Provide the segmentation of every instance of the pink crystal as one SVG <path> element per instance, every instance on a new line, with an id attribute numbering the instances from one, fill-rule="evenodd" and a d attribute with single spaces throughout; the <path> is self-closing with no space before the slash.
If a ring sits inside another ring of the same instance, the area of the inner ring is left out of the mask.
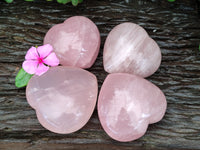
<path id="1" fill-rule="evenodd" d="M 105 70 L 110 73 L 128 73 L 135 74 L 140 76 L 145 77 L 152 75 L 158 68 L 160 66 L 161 60 L 161 54 L 160 49 L 154 40 L 150 38 L 146 31 L 141 27 L 140 26 L 133 23 L 122 23 L 114 28 L 109 34 L 106 40 L 104 47 L 103 57 L 104 67 Z"/>
<path id="2" fill-rule="evenodd" d="M 50 44 L 52 45 L 57 56 L 60 61 L 60 65 L 61 64 L 65 66 L 73 66 L 81 68 L 90 68 L 93 64 L 96 59 L 99 52 L 100 44 L 100 36 L 99 31 L 96 25 L 89 19 L 85 17 L 79 16 L 75 16 L 67 19 L 64 23 L 58 24 L 52 27 L 47 33 L 44 39 L 44 44 Z"/>
<path id="3" fill-rule="evenodd" d="M 92 114 L 96 104 L 97 94 L 98 90 L 96 77 L 91 73 L 85 70 L 79 68 L 58 66 L 60 67 L 51 67 L 46 73 L 41 76 L 33 76 L 30 80 L 27 87 L 26 91 L 27 101 L 36 111 L 37 116 L 39 121 L 44 127 L 53 132 L 58 133 L 66 134 L 67 133 L 71 133 L 76 131 L 83 127 L 88 121 Z"/>
<path id="4" fill-rule="evenodd" d="M 52 27 L 46 34 L 44 40 L 44 44 L 50 44 L 52 45 L 57 56 L 60 61 L 60 64 L 67 66 L 74 66 L 82 68 L 90 68 L 93 64 L 97 57 L 99 51 L 100 45 L 100 36 L 99 31 L 96 25 L 89 19 L 85 17 L 79 16 L 75 16 L 67 19 L 64 23 L 58 24 Z"/>
<path id="5" fill-rule="evenodd" d="M 98 101 L 98 113 L 100 121 L 104 129 L 109 136 L 114 139 L 123 142 L 131 141 L 139 138 L 144 135 L 147 129 L 148 125 L 160 121 L 163 117 L 166 110 L 166 99 L 164 95 L 160 89 L 153 84 L 146 80 L 138 76 L 124 73 L 117 73 L 113 74 L 109 74 L 105 80 L 101 88 Z"/>

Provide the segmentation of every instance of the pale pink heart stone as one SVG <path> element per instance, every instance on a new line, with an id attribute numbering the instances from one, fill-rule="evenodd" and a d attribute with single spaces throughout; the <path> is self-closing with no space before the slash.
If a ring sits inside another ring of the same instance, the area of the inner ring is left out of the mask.
<path id="1" fill-rule="evenodd" d="M 81 128 L 87 123 L 93 112 L 96 104 L 97 94 L 98 90 L 96 77 L 91 73 L 87 71 L 80 68 L 68 67 L 58 66 L 60 67 L 52 67 L 44 74 L 40 76 L 33 76 L 30 80 L 26 89 L 26 95 L 28 103 L 35 109 L 39 122 L 47 129 L 53 132 L 65 134 L 75 132 Z"/>
<path id="2" fill-rule="evenodd" d="M 145 30 L 141 27 L 140 26 L 133 23 L 123 23 L 121 24 L 116 26 L 109 34 L 106 40 L 104 47 L 103 57 L 104 69 L 109 73 L 126 73 L 135 74 L 143 77 L 147 77 L 151 75 L 159 68 L 161 61 L 161 53 L 160 49 L 155 41 L 151 38 L 149 36 Z"/>
<path id="3" fill-rule="evenodd" d="M 166 99 L 162 91 L 157 87 L 153 84 L 146 80 L 138 76 L 125 73 L 115 73 L 113 74 L 109 74 L 105 80 L 101 88 L 98 100 L 98 113 L 101 124 L 104 129 L 109 136 L 114 139 L 118 141 L 125 142 L 134 140 L 139 138 L 144 135 L 147 129 L 148 125 L 159 121 L 162 119 L 165 113 L 167 104 Z"/>
<path id="4" fill-rule="evenodd" d="M 90 68 L 93 64 L 97 57 L 99 51 L 100 45 L 100 36 L 99 31 L 96 25 L 89 19 L 85 17 L 81 16 L 75 16 L 67 19 L 64 23 L 58 24 L 52 27 L 46 34 L 44 40 L 44 44 L 50 44 L 52 45 L 57 56 L 60 61 L 60 65 L 61 64 L 65 66 L 73 66 L 83 68 Z"/>

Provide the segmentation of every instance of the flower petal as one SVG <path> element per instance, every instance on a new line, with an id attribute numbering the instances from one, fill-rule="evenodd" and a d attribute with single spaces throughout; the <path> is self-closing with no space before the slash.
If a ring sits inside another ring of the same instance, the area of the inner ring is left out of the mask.
<path id="1" fill-rule="evenodd" d="M 39 58 L 36 48 L 32 46 L 27 52 L 25 58 L 27 60 L 37 60 L 38 56 Z"/>
<path id="2" fill-rule="evenodd" d="M 34 74 L 36 72 L 38 64 L 38 61 L 34 60 L 27 60 L 23 62 L 22 66 L 25 71 L 30 74 Z"/>
<path id="3" fill-rule="evenodd" d="M 47 70 L 48 72 L 49 67 L 44 65 L 45 64 L 41 63 L 38 65 L 38 67 L 35 73 L 36 75 L 40 76 L 46 72 Z"/>
<path id="4" fill-rule="evenodd" d="M 59 64 L 59 60 L 54 52 L 53 52 L 47 56 L 43 61 L 45 64 L 52 66 L 58 66 Z"/>
<path id="5" fill-rule="evenodd" d="M 40 46 L 38 47 L 37 50 L 40 56 L 41 59 L 42 57 L 42 59 L 46 57 L 53 51 L 53 47 L 49 44 L 44 44 L 46 45 Z"/>

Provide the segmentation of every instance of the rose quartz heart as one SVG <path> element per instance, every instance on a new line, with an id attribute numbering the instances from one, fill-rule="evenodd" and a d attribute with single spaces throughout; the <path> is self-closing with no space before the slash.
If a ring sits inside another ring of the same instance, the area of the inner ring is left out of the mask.
<path id="1" fill-rule="evenodd" d="M 67 133 L 71 133 L 76 131 L 83 127 L 88 121 L 92 114 L 94 110 L 96 102 L 98 89 L 97 84 L 97 80 L 95 76 L 91 73 L 85 70 L 79 68 L 69 67 L 65 67 L 53 67 L 49 69 L 46 73 L 41 76 L 33 76 L 30 80 L 26 89 L 26 94 L 28 103 L 35 109 L 39 121 L 44 127 L 53 132 L 58 133 L 66 134 Z"/>
<path id="2" fill-rule="evenodd" d="M 160 89 L 153 84 L 146 80 L 138 76 L 124 73 L 117 73 L 113 74 L 109 74 L 105 80 L 101 88 L 98 100 L 98 113 L 101 124 L 108 135 L 112 138 L 119 141 L 124 142 L 131 141 L 139 138 L 144 135 L 147 129 L 148 125 L 160 121 L 163 117 L 166 110 L 166 99 L 164 95 Z"/>
<path id="3" fill-rule="evenodd" d="M 135 74 L 140 76 L 145 77 L 152 75 L 158 68 L 160 66 L 161 60 L 161 53 L 160 49 L 154 40 L 150 38 L 146 31 L 141 27 L 140 26 L 133 23 L 123 23 L 121 24 L 116 26 L 109 34 L 106 40 L 104 47 L 103 57 L 104 67 L 105 70 L 110 73 L 128 73 Z"/>
<path id="4" fill-rule="evenodd" d="M 67 19 L 64 23 L 58 24 L 52 27 L 46 34 L 44 40 L 44 44 L 51 44 L 53 47 L 56 54 L 60 61 L 60 64 L 67 66 L 74 66 L 82 68 L 88 68 L 92 66 L 97 57 L 99 51 L 100 45 L 100 36 L 99 31 L 96 25 L 89 19 L 85 17 L 81 16 L 75 16 Z"/>

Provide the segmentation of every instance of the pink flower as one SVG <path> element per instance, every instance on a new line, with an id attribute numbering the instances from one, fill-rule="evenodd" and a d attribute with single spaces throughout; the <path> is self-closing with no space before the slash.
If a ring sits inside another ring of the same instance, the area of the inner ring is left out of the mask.
<path id="1" fill-rule="evenodd" d="M 53 47 L 49 44 L 45 44 L 47 45 L 39 46 L 38 48 L 34 47 L 31 47 L 28 51 L 25 57 L 26 60 L 23 62 L 22 66 L 25 71 L 30 74 L 35 74 L 40 76 L 41 75 L 46 72 L 49 68 L 49 66 L 57 66 L 59 63 L 59 59 L 55 56 L 57 55 L 53 52 Z"/>

